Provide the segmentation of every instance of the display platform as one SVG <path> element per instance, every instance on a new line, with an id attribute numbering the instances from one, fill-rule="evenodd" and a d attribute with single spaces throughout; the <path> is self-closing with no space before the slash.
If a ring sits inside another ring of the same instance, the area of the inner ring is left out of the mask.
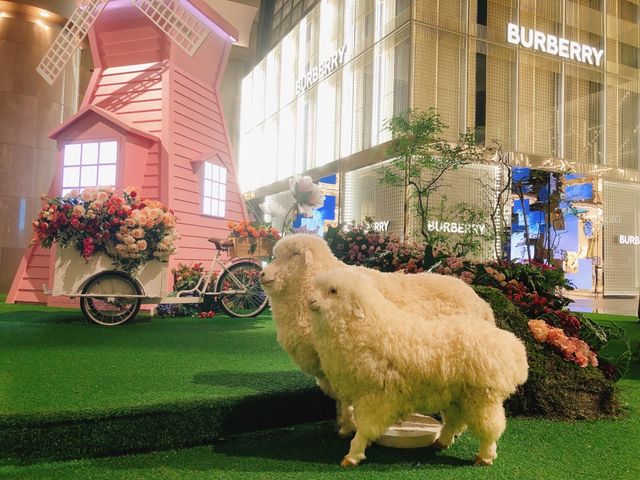
<path id="1" fill-rule="evenodd" d="M 7 305 L 0 302 L 0 459 L 76 458 L 138 452 L 204 444 L 229 434 L 328 419 L 334 415 L 334 406 L 315 386 L 313 379 L 302 374 L 280 348 L 275 339 L 275 327 L 269 314 L 253 319 L 234 319 L 221 315 L 211 318 L 154 318 L 142 316 L 129 324 L 114 328 L 103 328 L 86 323 L 79 311 L 27 305 Z"/>

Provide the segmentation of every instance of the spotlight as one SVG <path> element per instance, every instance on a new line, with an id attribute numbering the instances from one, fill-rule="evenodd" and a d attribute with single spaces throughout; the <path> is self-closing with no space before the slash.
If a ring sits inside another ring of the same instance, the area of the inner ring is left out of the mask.
<path id="1" fill-rule="evenodd" d="M 51 14 L 45 11 L 41 11 L 40 10 L 39 15 L 45 18 L 50 17 L 51 15 Z"/>

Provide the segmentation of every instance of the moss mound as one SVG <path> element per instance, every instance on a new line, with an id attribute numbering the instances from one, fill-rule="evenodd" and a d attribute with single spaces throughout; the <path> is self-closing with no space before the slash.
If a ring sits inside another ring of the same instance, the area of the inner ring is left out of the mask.
<path id="1" fill-rule="evenodd" d="M 553 349 L 535 341 L 528 328 L 528 318 L 522 313 L 498 290 L 489 287 L 473 286 L 474 290 L 492 306 L 498 326 L 515 334 L 525 342 L 529 365 L 529 380 L 504 404 L 510 415 L 532 415 L 565 419 L 599 419 L 620 415 L 621 405 L 613 382 L 604 377 L 599 369 L 592 367 L 582 368 L 572 362 L 567 361 Z"/>

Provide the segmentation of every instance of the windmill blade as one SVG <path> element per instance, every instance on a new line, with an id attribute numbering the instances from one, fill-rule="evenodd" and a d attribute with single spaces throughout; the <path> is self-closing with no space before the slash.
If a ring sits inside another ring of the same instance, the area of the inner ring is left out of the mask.
<path id="1" fill-rule="evenodd" d="M 198 19 L 191 13 L 182 6 L 178 0 L 131 0 L 134 5 L 139 9 L 167 35 L 189 55 L 193 56 L 204 41 L 209 33 L 209 29 Z"/>
<path id="2" fill-rule="evenodd" d="M 35 70 L 51 85 L 52 85 L 69 60 L 77 49 L 100 14 L 108 2 L 108 0 L 83 0 L 77 7 Z"/>

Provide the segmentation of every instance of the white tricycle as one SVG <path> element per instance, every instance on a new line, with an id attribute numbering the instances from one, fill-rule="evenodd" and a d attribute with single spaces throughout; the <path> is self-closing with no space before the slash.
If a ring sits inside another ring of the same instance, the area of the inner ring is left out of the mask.
<path id="1" fill-rule="evenodd" d="M 261 286 L 259 280 L 263 264 L 257 257 L 237 257 L 221 262 L 220 255 L 233 247 L 233 243 L 225 240 L 210 238 L 216 251 L 209 269 L 192 289 L 173 292 L 172 297 L 166 294 L 167 272 L 167 263 L 156 260 L 150 261 L 139 268 L 134 275 L 115 269 L 111 259 L 106 254 L 96 254 L 87 263 L 75 248 L 57 248 L 53 290 L 49 294 L 80 299 L 81 312 L 88 321 L 104 326 L 121 325 L 135 317 L 142 304 L 200 304 L 218 299 L 221 309 L 232 317 L 255 317 L 268 307 L 268 299 Z M 210 290 L 211 274 L 217 266 L 220 270 L 214 285 Z"/>

